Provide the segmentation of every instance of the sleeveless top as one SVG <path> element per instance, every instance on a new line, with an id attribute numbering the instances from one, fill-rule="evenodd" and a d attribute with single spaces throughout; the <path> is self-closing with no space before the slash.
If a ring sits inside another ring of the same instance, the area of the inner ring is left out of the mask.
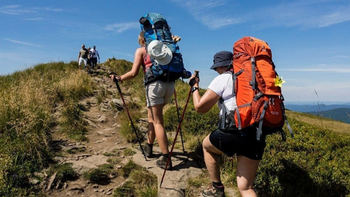
<path id="1" fill-rule="evenodd" d="M 152 66 L 152 62 L 151 59 L 146 50 L 146 47 L 145 50 L 145 54 L 143 58 L 142 66 L 143 68 L 145 74 L 147 70 Z"/>

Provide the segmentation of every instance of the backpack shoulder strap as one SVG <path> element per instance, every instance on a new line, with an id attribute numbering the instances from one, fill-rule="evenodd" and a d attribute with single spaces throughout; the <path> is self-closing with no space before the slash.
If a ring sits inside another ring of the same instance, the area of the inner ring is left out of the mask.
<path id="1" fill-rule="evenodd" d="M 228 109 L 228 108 L 224 103 L 224 101 L 222 97 L 220 97 L 219 101 L 222 105 L 223 106 L 221 120 L 219 122 L 219 126 L 221 125 L 225 125 L 227 120 L 233 124 L 228 125 L 230 126 L 235 125 L 235 123 L 234 116 L 235 112 Z M 234 76 L 233 72 L 229 71 L 224 72 L 226 73 L 230 73 L 232 76 L 233 83 L 232 90 L 232 95 L 235 96 L 235 85 Z"/>

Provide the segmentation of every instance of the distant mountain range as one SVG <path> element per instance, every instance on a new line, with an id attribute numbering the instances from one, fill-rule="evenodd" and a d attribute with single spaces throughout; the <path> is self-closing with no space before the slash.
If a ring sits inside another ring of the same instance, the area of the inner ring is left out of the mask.
<path id="1" fill-rule="evenodd" d="M 286 103 L 285 106 L 288 109 L 293 111 L 302 112 L 318 112 L 325 111 L 333 109 L 342 108 L 350 108 L 350 104 L 313 104 L 315 103 L 307 104 L 308 103 L 302 104 L 290 104 Z"/>
<path id="2" fill-rule="evenodd" d="M 287 104 L 286 102 L 286 108 L 290 110 L 300 112 L 307 113 L 324 117 L 340 121 L 347 123 L 350 123 L 350 104 L 347 103 L 343 104 L 328 104 L 330 105 L 322 104 L 293 104 Z"/>
<path id="3" fill-rule="evenodd" d="M 321 116 L 323 117 L 332 119 L 341 121 L 346 123 L 350 123 L 350 108 L 335 108 L 337 109 L 333 109 L 324 111 L 310 112 L 307 113 L 312 114 L 319 116 Z"/>

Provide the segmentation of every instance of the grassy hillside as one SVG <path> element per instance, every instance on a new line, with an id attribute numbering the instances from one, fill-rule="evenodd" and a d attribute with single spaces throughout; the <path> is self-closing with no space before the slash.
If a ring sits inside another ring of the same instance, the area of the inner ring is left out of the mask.
<path id="1" fill-rule="evenodd" d="M 308 113 L 319 116 L 331 119 L 336 120 L 347 123 L 350 123 L 350 108 L 337 108 L 335 109 L 327 110 L 325 111 L 309 112 Z"/>
<path id="2" fill-rule="evenodd" d="M 7 76 L 0 76 L 0 155 L 0 196 L 18 196 L 29 195 L 36 196 L 43 195 L 28 181 L 39 171 L 53 164 L 53 159 L 57 154 L 51 143 L 52 135 L 58 132 L 78 141 L 86 140 L 85 135 L 86 129 L 82 120 L 82 113 L 83 107 L 78 104 L 80 100 L 92 94 L 95 88 L 92 83 L 89 75 L 77 69 L 76 62 L 66 63 L 59 62 L 38 65 L 33 68 Z M 287 115 L 295 134 L 294 140 L 287 135 L 287 142 L 282 142 L 279 135 L 269 136 L 267 142 L 264 158 L 260 165 L 255 184 L 256 189 L 260 196 L 350 196 L 350 145 L 350 125 L 310 115 L 288 111 Z M 190 100 L 182 126 L 186 150 L 192 154 L 200 153 L 201 140 L 216 127 L 218 110 L 217 106 L 205 115 L 196 114 L 193 108 L 192 100 Z M 128 106 L 136 106 L 132 114 L 133 118 L 146 117 L 145 110 L 138 110 L 144 107 L 144 92 L 142 82 L 142 73 L 136 79 L 124 82 L 125 94 L 140 98 L 140 102 L 134 101 Z M 223 155 L 222 162 L 223 181 L 228 187 L 236 185 L 235 161 Z M 165 118 L 165 126 L 167 131 L 176 131 L 177 125 L 177 116 L 174 98 L 171 104 L 166 107 Z M 181 112 L 186 102 L 189 89 L 189 85 L 179 80 L 176 84 L 177 101 Z M 111 71 L 119 73 L 124 73 L 131 68 L 131 63 L 123 60 L 111 60 L 103 64 Z M 209 181 L 205 175 L 196 185 L 193 180 L 189 180 L 190 185 L 187 189 L 187 193 L 191 196 L 191 188 L 200 188 L 203 182 Z M 126 122 L 124 130 L 131 130 Z M 104 96 L 101 90 L 101 101 Z M 175 146 L 181 146 L 178 142 Z M 202 94 L 205 90 L 200 90 Z"/>
<path id="3" fill-rule="evenodd" d="M 5 76 L 0 77 L 0 152 L 1 156 L 0 161 L 0 196 L 20 196 L 25 194 L 36 193 L 30 185 L 29 180 L 33 175 L 34 172 L 39 171 L 50 164 L 55 154 L 52 150 L 51 143 L 51 135 L 54 128 L 58 129 L 57 132 L 69 131 L 63 134 L 68 135 L 78 140 L 83 140 L 86 130 L 83 125 L 80 108 L 78 104 L 79 99 L 91 94 L 93 89 L 90 77 L 77 69 L 77 64 L 73 62 L 66 64 L 62 62 L 37 65 L 31 69 Z"/>
<path id="4" fill-rule="evenodd" d="M 333 120 L 328 118 L 324 118 L 319 116 L 313 115 L 306 113 L 302 113 L 290 111 L 287 111 L 287 115 L 291 118 L 307 124 L 309 124 L 322 129 L 327 130 L 328 130 L 340 133 L 345 133 L 350 134 L 350 124 L 345 123 Z"/>

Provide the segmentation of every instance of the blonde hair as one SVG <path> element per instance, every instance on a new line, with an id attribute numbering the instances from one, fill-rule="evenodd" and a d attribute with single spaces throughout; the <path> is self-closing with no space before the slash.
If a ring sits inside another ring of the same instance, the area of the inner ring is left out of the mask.
<path id="1" fill-rule="evenodd" d="M 140 32 L 139 36 L 138 37 L 138 42 L 141 46 L 145 46 L 145 42 L 143 34 L 143 32 Z"/>

